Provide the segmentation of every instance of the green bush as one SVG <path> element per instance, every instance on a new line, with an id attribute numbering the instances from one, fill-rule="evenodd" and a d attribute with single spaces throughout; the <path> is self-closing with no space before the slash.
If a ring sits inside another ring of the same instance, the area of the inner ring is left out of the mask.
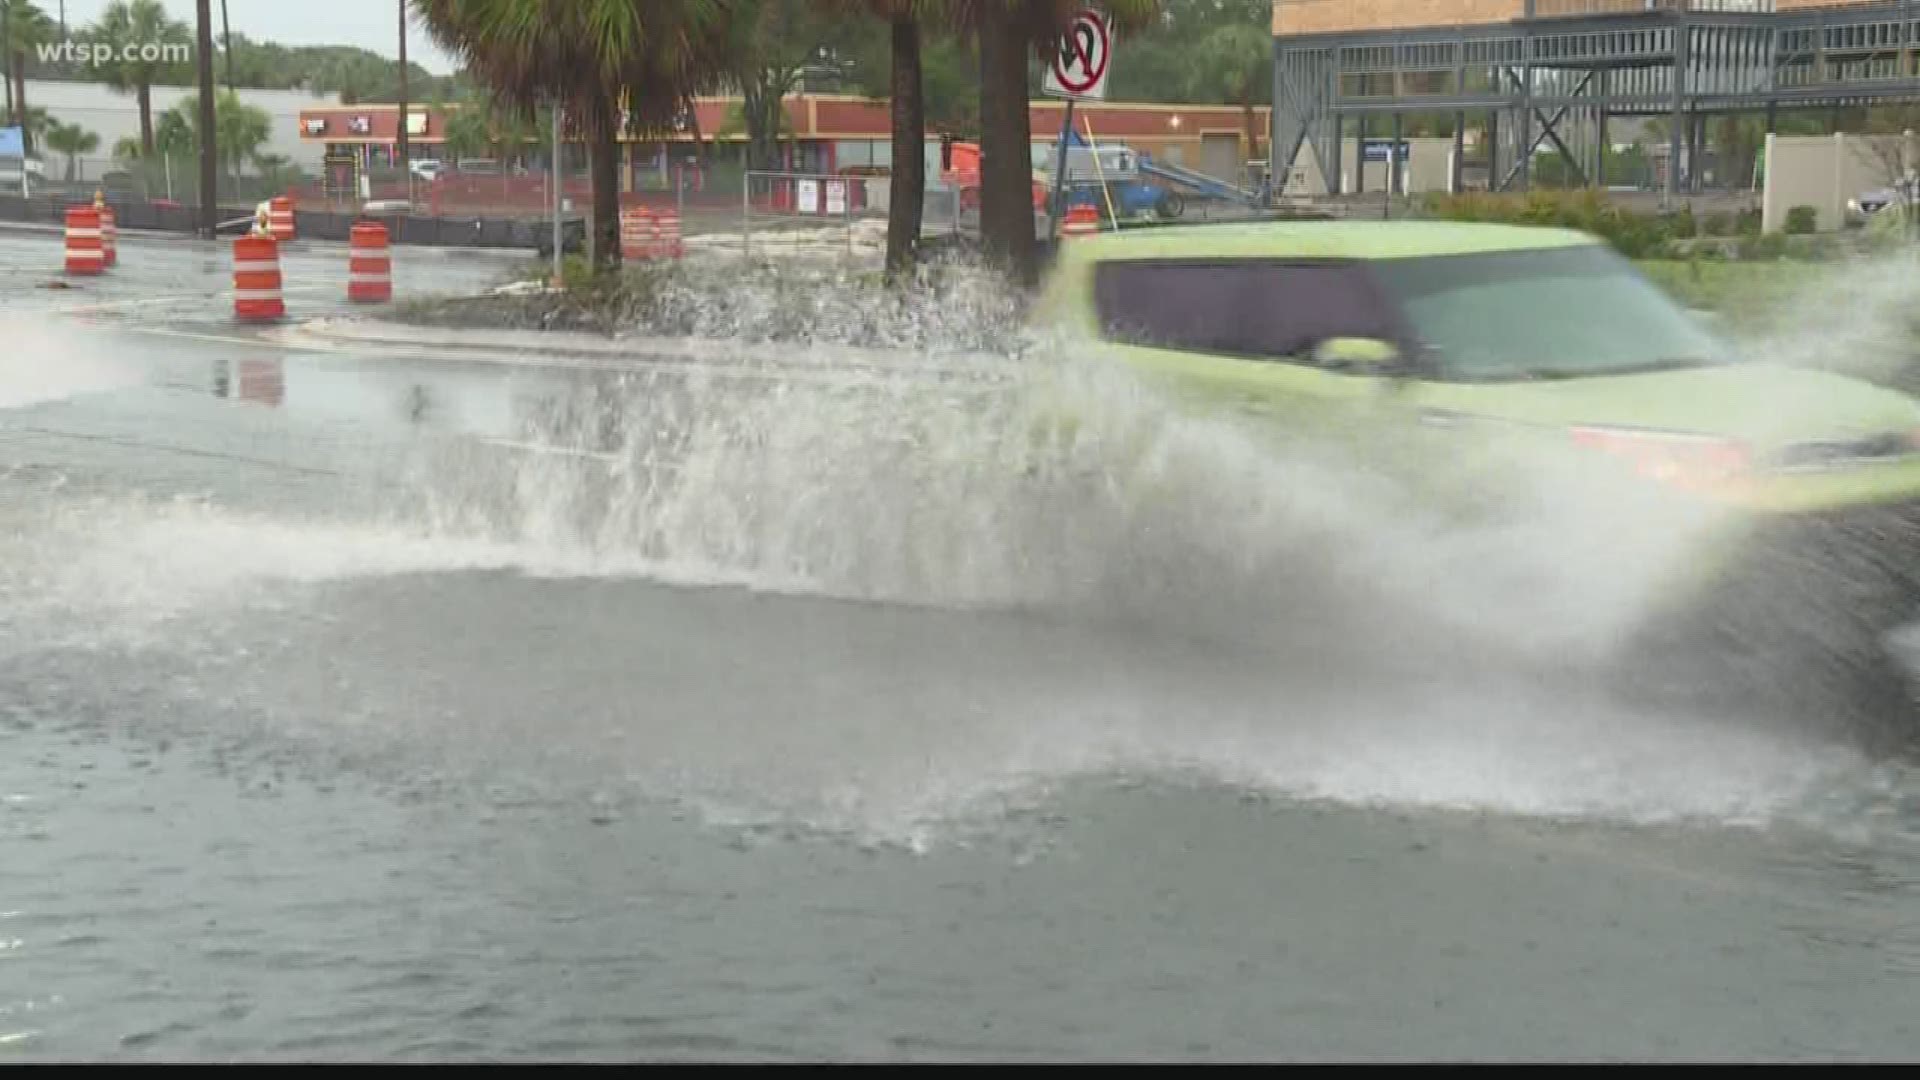
<path id="1" fill-rule="evenodd" d="M 1676 228 L 1687 228 L 1691 223 L 1691 214 L 1686 215 L 1689 225 L 1676 225 L 1666 219 L 1626 213 L 1591 190 L 1573 191 L 1537 191 L 1525 195 L 1476 192 L 1437 196 L 1427 201 L 1426 210 L 1434 216 L 1446 220 L 1559 227 L 1577 230 L 1599 237 L 1629 258 L 1652 258 L 1665 253 Z"/>
<path id="2" fill-rule="evenodd" d="M 1816 235 L 1803 238 L 1801 243 L 1788 245 L 1787 252 L 1794 257 L 1814 261 L 1834 261 L 1844 258 L 1847 253 L 1847 247 L 1838 237 L 1827 235 Z"/>
<path id="3" fill-rule="evenodd" d="M 1791 208 L 1788 212 L 1784 231 L 1790 235 L 1810 235 L 1817 230 L 1817 210 L 1811 206 L 1802 205 Z"/>
<path id="4" fill-rule="evenodd" d="M 1704 235 L 1711 237 L 1729 237 L 1735 235 L 1737 230 L 1737 220 L 1734 214 L 1724 211 L 1717 211 L 1706 215 L 1703 224 Z"/>
<path id="5" fill-rule="evenodd" d="M 1664 216 L 1669 236 L 1679 239 L 1693 239 L 1699 234 L 1698 226 L 1690 206 L 1685 206 L 1680 211 Z"/>
<path id="6" fill-rule="evenodd" d="M 1736 250 L 1738 258 L 1743 261 L 1773 261 L 1783 258 L 1787 250 L 1787 243 L 1784 236 L 1777 234 L 1766 234 L 1759 236 L 1741 238 Z"/>
<path id="7" fill-rule="evenodd" d="M 1755 209 L 1740 212 L 1736 217 L 1735 231 L 1733 235 L 1746 236 L 1760 236 L 1763 231 L 1763 216 L 1762 211 Z"/>

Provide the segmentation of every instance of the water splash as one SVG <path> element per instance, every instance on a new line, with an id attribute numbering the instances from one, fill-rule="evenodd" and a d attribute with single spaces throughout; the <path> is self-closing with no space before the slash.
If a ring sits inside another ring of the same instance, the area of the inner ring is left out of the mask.
<path id="1" fill-rule="evenodd" d="M 1498 478 L 1507 497 L 1486 514 L 1436 511 L 1383 446 L 1379 458 L 1337 454 L 1256 420 L 1187 408 L 1079 343 L 1017 333 L 1017 304 L 986 286 L 954 309 L 929 293 L 848 328 L 866 292 L 826 279 L 782 297 L 666 292 L 693 327 L 757 337 L 777 317 L 809 346 L 675 373 L 594 373 L 527 405 L 522 431 L 506 446 L 456 439 L 423 440 L 400 497 L 379 522 L 258 515 L 195 502 L 62 502 L 14 532 L 0 576 L 5 595 L 140 624 L 281 595 L 259 583 L 319 584 L 416 572 L 484 570 L 693 583 L 1026 618 L 1071 629 L 1074 653 L 1057 637 L 982 661 L 970 684 L 1005 688 L 912 707 L 881 699 L 851 718 L 823 711 L 798 724 L 753 712 L 675 717 L 539 715 L 537 727 L 497 734 L 512 747 L 571 745 L 592 776 L 756 821 L 758 815 L 920 844 L 950 822 L 1031 812 L 1062 786 L 1086 778 L 1190 776 L 1292 799 L 1623 819 L 1762 822 L 1795 812 L 1862 775 L 1862 759 L 1821 739 L 1698 716 L 1632 710 L 1536 677 L 1540 668 L 1602 656 L 1641 617 L 1711 522 L 1665 494 L 1570 461 L 1522 463 L 1494 478 L 1436 461 L 1419 477 L 1471 492 Z M 414 724 L 431 747 L 477 742 L 471 715 L 372 718 L 359 726 Z M 881 372 L 848 351 L 889 347 L 897 363 Z"/>
<path id="2" fill-rule="evenodd" d="M 1788 302 L 1757 309 L 1742 296 L 1729 296 L 1741 319 L 1725 327 L 1751 359 L 1829 370 L 1911 390 L 1920 389 L 1920 253 L 1901 252 L 1828 265 L 1809 275 Z"/>
<path id="3" fill-rule="evenodd" d="M 0 351 L 0 409 L 16 408 L 135 385 L 142 379 L 138 370 L 116 361 L 90 337 L 49 322 L 12 316 L 0 318 L 0 339 L 7 343 Z"/>

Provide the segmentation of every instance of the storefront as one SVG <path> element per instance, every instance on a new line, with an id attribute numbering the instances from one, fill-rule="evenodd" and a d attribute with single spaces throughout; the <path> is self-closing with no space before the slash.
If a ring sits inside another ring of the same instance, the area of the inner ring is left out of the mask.
<path id="1" fill-rule="evenodd" d="M 1101 144 L 1120 142 L 1178 165 L 1236 179 L 1248 161 L 1264 157 L 1268 110 L 1259 107 L 1250 118 L 1239 107 L 1130 103 L 1087 103 L 1076 108 L 1076 128 L 1082 137 Z M 887 103 L 851 95 L 792 95 L 785 101 L 786 131 L 776 148 L 781 172 L 868 175 L 888 173 L 892 165 L 891 119 Z M 706 188 L 720 182 L 736 186 L 746 163 L 747 141 L 737 122 L 738 99 L 700 98 L 688 120 L 667 137 L 652 136 L 623 140 L 622 189 L 628 191 L 670 189 L 676 171 L 687 177 L 689 188 Z M 331 169 L 345 170 L 348 161 L 360 174 L 390 172 L 396 164 L 397 110 L 395 105 L 366 104 L 301 111 L 301 139 L 324 144 Z M 428 105 L 409 108 L 410 156 L 415 160 L 441 157 L 446 116 Z M 1044 161 L 1059 133 L 1065 111 L 1060 101 L 1034 100 L 1029 114 L 1036 161 Z M 939 131 L 929 131 L 928 177 L 937 179 Z M 529 147 L 528 159 L 545 169 L 545 143 Z M 574 168 L 584 167 L 577 150 L 568 155 Z"/>

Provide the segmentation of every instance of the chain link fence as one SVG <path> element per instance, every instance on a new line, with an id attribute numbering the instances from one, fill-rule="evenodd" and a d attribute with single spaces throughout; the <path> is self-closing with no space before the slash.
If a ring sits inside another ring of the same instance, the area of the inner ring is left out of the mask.
<path id="1" fill-rule="evenodd" d="M 197 205 L 199 198 L 199 161 L 194 155 L 162 155 L 136 160 L 94 155 L 68 155 L 53 150 L 42 154 L 26 171 L 26 185 L 23 193 L 19 158 L 0 159 L 0 196 L 69 198 L 75 201 L 90 201 L 96 191 L 121 199 L 186 206 Z M 280 194 L 311 178 L 293 167 L 261 169 L 250 165 L 237 171 L 223 164 L 217 173 L 216 190 L 220 203 L 252 203 Z"/>
<path id="2" fill-rule="evenodd" d="M 795 258 L 877 265 L 884 259 L 891 184 L 890 177 L 782 172 L 751 171 L 745 174 L 739 206 L 738 248 L 746 258 Z M 921 234 L 923 240 L 957 236 L 967 232 L 969 216 L 977 229 L 977 211 L 963 211 L 959 190 L 929 185 L 923 196 Z"/>

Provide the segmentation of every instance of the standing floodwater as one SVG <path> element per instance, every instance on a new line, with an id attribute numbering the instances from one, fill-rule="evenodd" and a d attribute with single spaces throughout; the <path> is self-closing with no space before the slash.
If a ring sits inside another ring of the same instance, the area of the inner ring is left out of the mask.
<path id="1" fill-rule="evenodd" d="M 1684 539 L 1686 522 L 1608 499 L 1553 503 L 1527 519 L 1463 525 L 1420 518 L 1392 483 L 1178 411 L 1140 386 L 1067 356 L 995 355 L 991 338 L 886 374 L 828 346 L 681 370 L 520 366 L 433 355 L 313 352 L 55 325 L 13 334 L 0 377 L 0 1059 L 678 1058 L 683 1059 L 1910 1058 L 1920 1052 L 1920 773 L 1806 725 L 1629 707 L 1556 672 L 1631 621 Z"/>

